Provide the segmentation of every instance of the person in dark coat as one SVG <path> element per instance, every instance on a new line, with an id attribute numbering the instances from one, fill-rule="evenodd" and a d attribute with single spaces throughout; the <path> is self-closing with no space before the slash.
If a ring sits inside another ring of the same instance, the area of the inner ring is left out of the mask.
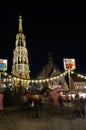
<path id="1" fill-rule="evenodd" d="M 81 116 L 80 101 L 79 96 L 80 95 L 76 94 L 74 100 L 74 109 L 76 117 L 76 118 L 80 118 Z"/>
<path id="2" fill-rule="evenodd" d="M 83 119 L 85 116 L 85 99 L 82 97 L 80 97 L 80 104 L 81 116 Z"/>
<path id="3" fill-rule="evenodd" d="M 40 105 L 39 99 L 34 98 L 33 100 L 32 98 L 31 109 L 33 118 L 34 117 L 38 118 L 39 116 L 39 103 Z"/>
<path id="4" fill-rule="evenodd" d="M 34 100 L 34 105 L 35 115 L 38 119 L 39 116 L 39 100 L 37 99 Z"/>

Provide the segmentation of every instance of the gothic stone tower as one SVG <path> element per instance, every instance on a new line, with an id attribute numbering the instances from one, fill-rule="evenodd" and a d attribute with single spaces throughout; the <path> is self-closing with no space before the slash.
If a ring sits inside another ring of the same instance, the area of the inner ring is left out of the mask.
<path id="1" fill-rule="evenodd" d="M 24 80 L 20 80 L 23 79 L 30 79 L 30 72 L 29 65 L 28 56 L 28 52 L 26 48 L 26 44 L 25 35 L 23 33 L 22 22 L 22 18 L 23 17 L 19 16 L 19 23 L 18 34 L 16 36 L 15 48 L 13 52 L 13 60 L 12 71 L 12 75 L 18 79 L 19 78 L 20 78 L 19 80 L 23 82 L 19 83 L 16 79 L 16 81 L 13 80 L 14 87 L 15 86 L 19 86 L 19 85 L 23 86 L 27 86 L 26 85 L 24 81 L 26 80 L 22 81 Z"/>

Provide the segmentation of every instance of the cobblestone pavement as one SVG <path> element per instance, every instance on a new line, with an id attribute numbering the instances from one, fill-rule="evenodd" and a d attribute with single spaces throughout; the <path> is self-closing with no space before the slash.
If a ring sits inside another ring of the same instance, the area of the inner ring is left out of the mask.
<path id="1" fill-rule="evenodd" d="M 0 112 L 0 130 L 86 130 L 86 118 L 80 118 L 76 119 L 69 110 L 66 109 L 66 112 L 62 111 L 58 111 L 58 109 L 48 109 L 46 110 L 40 110 L 39 113 L 39 118 L 32 117 L 32 116 L 31 112 L 27 111 L 15 110 L 6 110 L 2 112 Z"/>

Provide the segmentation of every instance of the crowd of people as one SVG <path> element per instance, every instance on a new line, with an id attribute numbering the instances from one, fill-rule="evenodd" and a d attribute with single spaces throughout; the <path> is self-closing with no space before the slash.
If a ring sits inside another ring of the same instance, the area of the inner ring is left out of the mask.
<path id="1" fill-rule="evenodd" d="M 75 113 L 77 118 L 82 118 L 80 117 L 84 118 L 85 116 L 85 111 L 86 101 L 84 97 L 79 97 L 78 93 L 77 95 L 76 93 L 73 103 L 74 103 L 74 107 Z"/>
<path id="2" fill-rule="evenodd" d="M 58 99 L 59 103 L 60 106 L 63 107 L 64 107 L 65 101 L 68 107 L 72 107 L 73 111 L 75 114 L 76 118 L 84 118 L 86 113 L 86 98 L 82 97 L 84 96 L 79 96 L 79 94 L 76 94 L 74 97 L 70 96 L 68 96 L 64 99 L 62 95 L 59 95 Z"/>
<path id="3" fill-rule="evenodd" d="M 42 110 L 46 109 L 46 106 L 48 106 L 50 102 L 51 103 L 53 107 L 54 103 L 53 105 L 53 99 L 52 101 L 49 94 L 48 96 L 45 92 L 43 95 L 35 94 L 28 95 L 25 93 L 20 96 L 21 103 L 21 107 L 23 111 L 24 111 L 28 110 L 32 112 L 32 116 L 35 117 L 37 117 L 38 119 L 39 115 L 39 110 L 42 109 Z M 63 95 L 59 94 L 57 101 L 58 102 L 59 102 L 58 106 L 56 107 L 60 106 L 60 111 L 61 111 L 65 110 L 63 109 L 65 106 L 70 107 L 72 107 L 72 109 L 74 113 L 76 118 L 84 118 L 86 114 L 86 98 L 83 97 L 78 94 L 76 94 L 73 98 L 70 94 L 70 96 L 67 95 L 65 99 L 64 99 Z M 3 109 L 2 106 L 5 106 L 3 105 L 2 104 L 0 108 Z M 1 101 L 3 101 L 2 99 Z M 65 105 L 66 104 L 68 105 Z"/>
<path id="4" fill-rule="evenodd" d="M 44 109 L 44 105 L 46 104 L 47 100 L 47 96 L 45 95 L 34 94 L 29 96 L 27 94 L 23 94 L 21 97 L 21 102 L 22 110 L 24 111 L 28 109 L 28 110 L 32 112 L 32 117 L 37 117 L 38 119 L 39 115 L 39 109 Z"/>
<path id="5" fill-rule="evenodd" d="M 64 103 L 65 105 L 65 101 L 67 101 L 66 102 L 68 105 L 68 107 L 72 107 L 72 109 L 74 113 L 76 118 L 84 118 L 86 113 L 86 99 L 78 94 L 76 94 L 75 97 L 71 97 L 73 96 L 66 97 L 66 100 L 65 100 L 64 99 L 62 95 L 59 95 L 57 101 L 58 99 L 59 105 L 61 110 L 63 110 L 63 108 L 65 107 Z M 47 101 L 47 96 L 43 95 L 34 95 L 28 98 L 27 97 L 26 95 L 23 95 L 21 99 L 22 99 L 22 109 L 25 110 L 28 108 L 28 109 L 32 111 L 32 116 L 39 117 L 39 108 L 44 109 L 45 105 L 46 103 L 47 105 L 48 99 Z"/>

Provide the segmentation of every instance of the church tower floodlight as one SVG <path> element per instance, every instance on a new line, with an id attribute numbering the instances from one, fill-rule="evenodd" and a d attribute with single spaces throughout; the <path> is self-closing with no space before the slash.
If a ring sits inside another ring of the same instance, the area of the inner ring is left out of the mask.
<path id="1" fill-rule="evenodd" d="M 13 52 L 13 58 L 12 71 L 12 75 L 15 77 L 20 78 L 23 79 L 21 78 L 26 79 L 30 79 L 30 74 L 29 63 L 28 56 L 28 52 L 26 48 L 26 39 L 24 34 L 23 33 L 22 20 L 22 16 L 19 16 L 19 21 L 18 19 L 19 23 L 18 34 L 16 36 L 15 48 Z"/>

